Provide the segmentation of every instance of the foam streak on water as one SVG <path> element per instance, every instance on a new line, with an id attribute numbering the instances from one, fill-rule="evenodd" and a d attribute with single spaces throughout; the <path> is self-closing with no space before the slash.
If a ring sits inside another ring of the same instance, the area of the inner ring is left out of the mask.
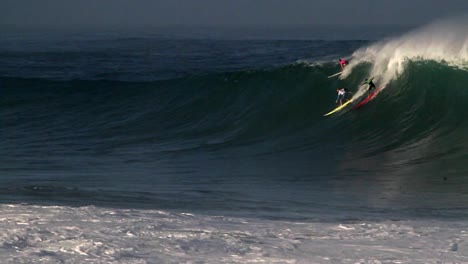
<path id="1" fill-rule="evenodd" d="M 395 221 L 372 222 L 355 220 L 356 221 L 322 223 L 306 221 L 296 222 L 197 215 L 187 213 L 151 210 L 106 209 L 95 207 L 36 206 L 25 205 L 0 205 L 0 227 L 3 231 L 0 240 L 2 258 L 9 263 L 189 263 L 468 263 L 468 225 L 467 221 L 453 222 L 434 222 L 430 220 Z"/>

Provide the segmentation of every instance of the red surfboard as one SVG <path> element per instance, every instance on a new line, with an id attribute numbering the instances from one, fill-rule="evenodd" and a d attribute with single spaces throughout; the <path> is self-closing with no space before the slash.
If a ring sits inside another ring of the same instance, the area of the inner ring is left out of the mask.
<path id="1" fill-rule="evenodd" d="M 353 109 L 357 108 L 367 103 L 368 102 L 378 94 L 383 88 L 384 87 L 379 87 L 381 88 L 378 88 L 367 97 L 359 103 L 353 107 L 351 108 Z"/>

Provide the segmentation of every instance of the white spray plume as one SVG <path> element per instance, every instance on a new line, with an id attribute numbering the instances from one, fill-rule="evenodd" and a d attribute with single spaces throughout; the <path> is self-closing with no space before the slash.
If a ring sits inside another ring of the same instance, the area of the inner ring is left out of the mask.
<path id="1" fill-rule="evenodd" d="M 468 16 L 464 16 L 452 19 L 438 21 L 421 28 L 414 30 L 399 37 L 378 42 L 364 48 L 359 49 L 353 53 L 350 63 L 345 69 L 340 78 L 343 79 L 350 75 L 354 67 L 363 62 L 367 62 L 373 65 L 369 74 L 370 77 L 375 76 L 375 82 L 377 86 L 381 86 L 385 85 L 404 71 L 407 60 L 433 60 L 466 69 L 468 65 Z"/>

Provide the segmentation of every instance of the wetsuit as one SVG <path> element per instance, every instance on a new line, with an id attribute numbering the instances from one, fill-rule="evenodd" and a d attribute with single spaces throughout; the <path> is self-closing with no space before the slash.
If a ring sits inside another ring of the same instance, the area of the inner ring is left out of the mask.
<path id="1" fill-rule="evenodd" d="M 372 82 L 373 78 L 372 78 L 368 80 L 366 79 L 367 80 L 363 83 L 362 84 L 362 85 L 367 84 L 369 85 L 368 91 L 372 90 L 370 89 L 375 89 L 376 87 L 374 83 Z"/>
<path id="2" fill-rule="evenodd" d="M 345 98 L 346 91 L 343 89 L 339 89 L 338 92 L 337 100 L 336 101 L 340 100 Z"/>
<path id="3" fill-rule="evenodd" d="M 339 100 L 341 104 L 341 100 L 345 99 L 345 98 L 347 95 L 348 92 L 349 94 L 349 90 L 345 88 L 344 88 L 337 90 L 338 94 L 336 101 L 337 103 Z"/>
<path id="4" fill-rule="evenodd" d="M 339 63 L 342 68 L 349 63 L 345 60 L 341 59 L 340 58 Z"/>

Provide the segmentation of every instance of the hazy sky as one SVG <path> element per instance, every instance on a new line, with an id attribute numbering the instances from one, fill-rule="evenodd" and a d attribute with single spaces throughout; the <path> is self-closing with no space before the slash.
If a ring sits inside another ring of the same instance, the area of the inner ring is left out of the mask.
<path id="1" fill-rule="evenodd" d="M 271 26 L 348 24 L 353 25 L 415 25 L 422 24 L 437 18 L 468 13 L 468 0 L 0 0 L 0 24 L 7 25 L 38 25 L 66 27 L 71 26 L 106 26 L 110 25 L 135 26 L 197 25 L 210 26 Z"/>

